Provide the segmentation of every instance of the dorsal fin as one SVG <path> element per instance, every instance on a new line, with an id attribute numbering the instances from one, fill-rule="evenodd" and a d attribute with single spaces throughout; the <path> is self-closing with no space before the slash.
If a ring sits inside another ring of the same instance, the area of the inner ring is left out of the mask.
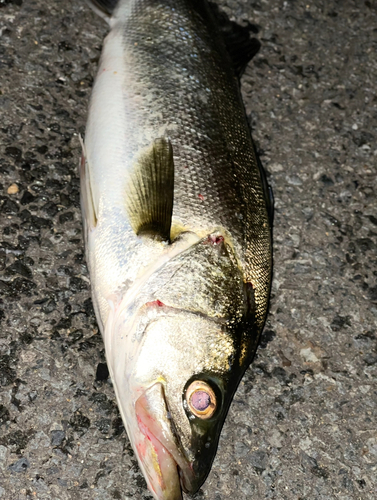
<path id="1" fill-rule="evenodd" d="M 254 150 L 255 155 L 260 174 L 266 205 L 270 225 L 271 229 L 273 225 L 274 211 L 274 198 L 272 189 L 270 185 L 268 184 L 266 172 L 263 166 L 258 152 L 255 143 L 253 139 L 252 139 Z"/>
<path id="2" fill-rule="evenodd" d="M 170 234 L 174 193 L 174 166 L 172 145 L 167 138 L 158 138 L 153 141 L 152 145 L 141 153 L 134 167 L 130 180 L 126 206 L 132 228 L 137 235 L 148 236 L 152 238 L 159 238 L 163 241 L 170 241 Z"/>

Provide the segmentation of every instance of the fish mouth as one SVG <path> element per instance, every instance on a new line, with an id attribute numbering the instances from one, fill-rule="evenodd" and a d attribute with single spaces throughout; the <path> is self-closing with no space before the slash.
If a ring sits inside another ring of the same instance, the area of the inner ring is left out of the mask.
<path id="1" fill-rule="evenodd" d="M 135 407 L 139 432 L 139 438 L 135 445 L 141 467 L 147 480 L 148 486 L 156 500 L 182 500 L 182 490 L 186 492 L 192 490 L 193 474 L 192 464 L 186 459 L 173 432 L 173 424 L 166 403 L 162 383 L 156 383 L 141 395 L 136 402 Z"/>

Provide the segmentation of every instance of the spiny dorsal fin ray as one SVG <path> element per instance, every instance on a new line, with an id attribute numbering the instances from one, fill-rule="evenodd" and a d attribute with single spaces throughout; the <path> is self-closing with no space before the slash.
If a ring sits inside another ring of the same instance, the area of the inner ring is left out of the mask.
<path id="1" fill-rule="evenodd" d="M 255 144 L 254 140 L 252 139 L 254 150 L 255 155 L 260 174 L 266 205 L 268 215 L 271 229 L 273 225 L 274 211 L 274 198 L 272 189 L 267 180 L 267 175 L 265 170 L 261 162 L 260 157 Z"/>
<path id="2" fill-rule="evenodd" d="M 174 192 L 174 166 L 172 145 L 167 138 L 158 138 L 153 141 L 152 145 L 141 153 L 134 167 L 130 180 L 126 206 L 132 228 L 137 235 L 149 236 L 153 238 L 157 237 L 164 241 L 168 241 L 170 237 Z"/>

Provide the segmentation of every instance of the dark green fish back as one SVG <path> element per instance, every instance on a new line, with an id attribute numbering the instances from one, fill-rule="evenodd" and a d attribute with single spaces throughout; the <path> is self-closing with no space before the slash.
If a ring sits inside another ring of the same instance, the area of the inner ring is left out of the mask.
<path id="1" fill-rule="evenodd" d="M 207 3 L 202 0 L 137 0 L 130 1 L 131 13 L 124 27 L 123 37 L 128 67 L 133 67 L 129 79 L 131 87 L 125 89 L 126 96 L 137 96 L 134 119 L 144 132 L 129 138 L 135 145 L 135 154 L 158 137 L 169 137 L 173 148 L 175 175 L 173 223 L 202 236 L 219 230 L 234 247 L 245 282 L 251 283 L 255 297 L 255 328 L 259 335 L 265 319 L 270 286 L 271 260 L 270 229 L 263 186 L 239 90 L 239 85 L 223 41 L 215 25 Z"/>

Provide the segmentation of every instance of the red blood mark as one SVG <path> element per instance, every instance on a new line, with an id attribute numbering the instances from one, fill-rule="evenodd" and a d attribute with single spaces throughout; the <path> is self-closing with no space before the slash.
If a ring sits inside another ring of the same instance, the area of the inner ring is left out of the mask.
<path id="1" fill-rule="evenodd" d="M 143 442 L 140 442 L 136 445 L 138 453 L 140 457 L 145 457 L 146 453 L 146 448 L 145 441 L 141 441 Z"/>
<path id="2" fill-rule="evenodd" d="M 85 167 L 85 162 L 86 160 L 84 155 L 82 152 L 81 159 L 80 167 L 83 168 Z"/>
<path id="3" fill-rule="evenodd" d="M 157 300 L 149 302 L 148 302 L 144 305 L 152 307 L 154 306 L 155 307 L 164 307 L 165 305 L 164 303 L 157 299 Z"/>
<path id="4" fill-rule="evenodd" d="M 152 442 L 152 438 L 154 438 L 153 434 L 149 431 L 148 427 L 144 424 L 139 415 L 137 415 L 137 419 L 139 428 L 143 435 L 151 442 Z"/>
<path id="5" fill-rule="evenodd" d="M 203 242 L 206 243 L 207 243 L 215 245 L 219 245 L 223 243 L 224 243 L 224 237 L 221 235 L 209 235 L 207 239 Z"/>
<path id="6" fill-rule="evenodd" d="M 199 199 L 202 201 L 204 200 L 204 196 L 202 194 L 198 194 Z"/>
<path id="7" fill-rule="evenodd" d="M 224 242 L 224 237 L 220 235 L 218 236 L 212 236 L 212 240 L 215 245 L 216 245 L 220 244 Z"/>
<path id="8" fill-rule="evenodd" d="M 140 416 L 137 413 L 137 419 L 139 428 L 141 432 L 147 439 L 157 455 L 158 464 L 159 466 L 161 462 L 163 453 L 164 454 L 168 452 L 166 450 L 143 422 Z M 157 477 L 158 483 L 163 490 L 165 486 L 162 475 L 158 474 Z M 150 484 L 154 492 L 156 491 L 151 480 Z M 137 448 L 139 452 L 139 447 L 137 447 Z M 146 450 L 146 445 L 145 448 Z M 145 452 L 144 455 L 145 457 Z"/>

